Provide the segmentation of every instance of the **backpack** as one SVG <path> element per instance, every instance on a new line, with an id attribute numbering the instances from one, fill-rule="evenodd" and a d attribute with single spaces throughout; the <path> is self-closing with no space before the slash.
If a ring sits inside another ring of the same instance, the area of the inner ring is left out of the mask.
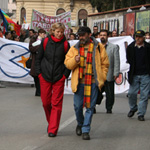
<path id="1" fill-rule="evenodd" d="M 64 41 L 64 49 L 65 55 L 67 53 L 68 49 L 68 41 L 66 41 L 68 40 Z M 48 40 L 48 38 L 47 36 L 44 40 L 43 45 L 44 51 L 45 51 Z"/>

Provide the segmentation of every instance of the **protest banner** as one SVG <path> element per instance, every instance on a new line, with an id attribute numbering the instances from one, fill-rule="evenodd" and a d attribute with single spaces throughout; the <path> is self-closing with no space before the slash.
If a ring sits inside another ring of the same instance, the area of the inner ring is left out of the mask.
<path id="1" fill-rule="evenodd" d="M 34 84 L 33 79 L 29 74 L 29 69 L 26 68 L 26 63 L 25 63 L 29 57 L 28 43 L 26 43 L 18 42 L 1 38 L 0 39 L 0 80 L 3 81 L 17 82 L 19 83 Z M 109 38 L 109 40 L 110 42 L 118 45 L 120 49 L 119 51 L 120 53 L 120 74 L 115 83 L 115 92 L 116 94 L 125 92 L 128 90 L 129 86 L 127 79 L 127 74 L 129 67 L 129 66 L 126 62 L 126 45 L 131 43 L 134 40 L 129 36 L 122 37 L 124 36 L 120 37 Z M 67 81 L 66 79 L 65 86 L 65 94 L 72 94 L 71 87 L 71 74 Z M 74 41 L 69 41 L 69 42 L 71 46 L 77 43 L 79 41 L 77 40 L 72 40 Z"/>
<path id="2" fill-rule="evenodd" d="M 37 11 L 33 9 L 32 13 L 31 22 L 31 29 L 35 29 L 33 30 L 38 31 L 38 29 L 42 28 L 43 29 L 47 32 L 49 32 L 50 29 L 52 24 L 58 22 L 63 23 L 65 25 L 65 29 L 66 28 L 64 33 L 66 34 L 64 35 L 68 35 L 70 33 L 71 23 L 71 12 L 66 12 L 56 16 L 48 16 Z"/>

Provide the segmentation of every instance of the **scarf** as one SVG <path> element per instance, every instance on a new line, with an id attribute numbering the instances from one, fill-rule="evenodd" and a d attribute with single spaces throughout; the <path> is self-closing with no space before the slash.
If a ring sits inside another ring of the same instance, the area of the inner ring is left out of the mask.
<path id="1" fill-rule="evenodd" d="M 94 44 L 91 42 L 90 42 L 87 54 L 85 73 L 85 77 L 84 90 L 84 96 L 83 107 L 86 106 L 88 108 L 90 108 L 91 91 L 92 75 L 92 56 Z M 79 79 L 82 79 L 83 75 L 84 65 L 84 47 L 82 47 L 84 46 L 80 47 L 80 60 L 79 75 Z"/>
<path id="2" fill-rule="evenodd" d="M 52 35 L 51 36 L 52 40 L 55 42 L 59 42 L 65 37 L 63 36 L 59 39 L 58 39 Z"/>

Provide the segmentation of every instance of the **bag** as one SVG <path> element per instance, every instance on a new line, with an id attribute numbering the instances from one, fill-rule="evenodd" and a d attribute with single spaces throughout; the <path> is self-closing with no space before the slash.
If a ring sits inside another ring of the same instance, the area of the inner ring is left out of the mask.
<path id="1" fill-rule="evenodd" d="M 26 66 L 29 70 L 31 68 L 32 60 L 32 55 L 30 53 L 30 56 L 28 60 L 26 62 Z"/>

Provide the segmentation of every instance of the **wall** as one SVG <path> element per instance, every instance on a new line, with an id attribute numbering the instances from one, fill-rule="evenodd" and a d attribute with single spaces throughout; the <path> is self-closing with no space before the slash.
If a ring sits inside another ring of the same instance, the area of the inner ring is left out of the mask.
<path id="1" fill-rule="evenodd" d="M 55 16 L 58 9 L 61 8 L 65 9 L 66 13 L 67 11 L 71 11 L 70 6 L 70 0 L 29 0 L 16 0 L 17 4 L 17 11 L 16 16 L 17 14 L 17 21 L 18 19 L 20 23 L 20 12 L 22 7 L 24 7 L 26 10 L 26 17 L 27 23 L 31 23 L 32 9 L 34 9 L 49 16 Z M 89 14 L 93 13 L 92 7 L 88 0 L 81 0 L 83 1 L 78 0 L 74 0 L 73 11 L 71 14 L 72 22 L 73 20 L 76 24 L 75 28 L 74 26 L 73 28 L 74 32 L 76 32 L 78 28 L 78 13 L 80 9 L 86 9 L 88 13 Z"/>

